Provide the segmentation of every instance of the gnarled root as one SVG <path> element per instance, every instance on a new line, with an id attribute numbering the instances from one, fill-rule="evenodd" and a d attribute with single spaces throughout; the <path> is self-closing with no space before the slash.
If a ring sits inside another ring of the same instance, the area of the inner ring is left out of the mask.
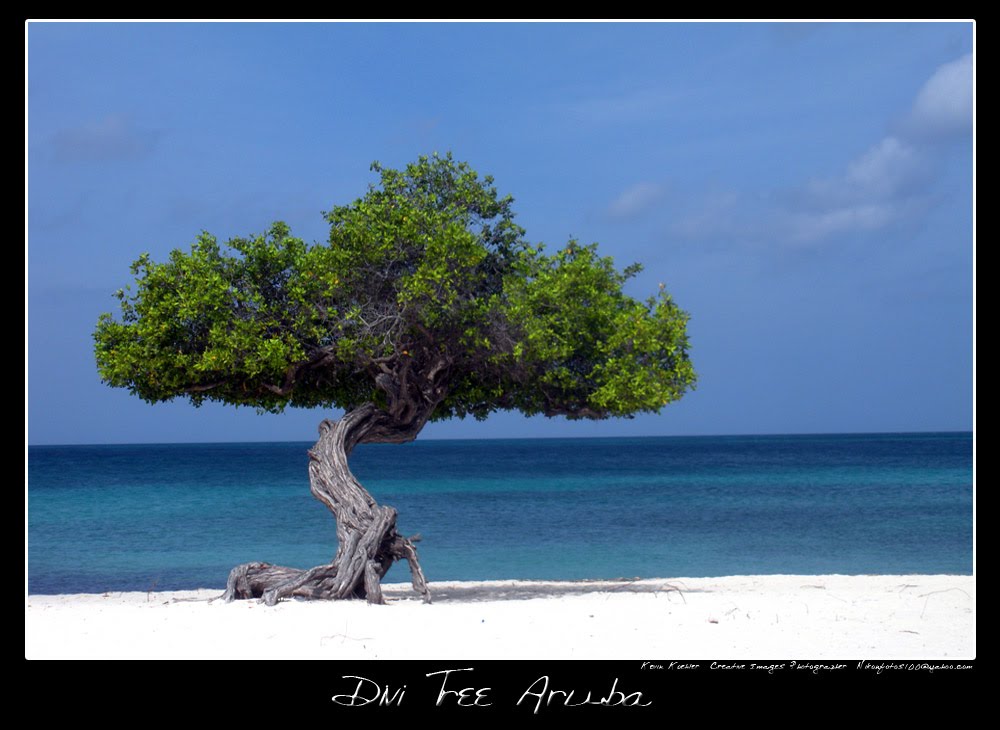
<path id="1" fill-rule="evenodd" d="M 383 549 L 370 558 L 361 543 L 356 543 L 343 553 L 344 562 L 327 564 L 304 570 L 258 562 L 248 563 L 235 567 L 230 573 L 223 599 L 227 602 L 242 599 L 260 598 L 266 605 L 274 605 L 283 598 L 296 598 L 323 600 L 366 598 L 369 603 L 384 604 L 380 581 L 389 566 L 383 567 L 386 561 L 378 559 L 379 552 L 387 555 L 389 565 L 396 560 L 405 559 L 409 562 L 413 587 L 428 604 L 431 600 L 429 589 L 417 558 L 415 547 L 410 539 L 394 534 L 392 538 L 380 541 Z M 381 509 L 394 512 L 390 507 Z"/>
<path id="2" fill-rule="evenodd" d="M 225 600 L 259 598 L 269 605 L 273 605 L 283 598 L 334 599 L 365 598 L 371 603 L 384 603 L 379 582 L 396 560 L 408 560 L 413 586 L 426 602 L 431 602 L 428 585 L 421 569 L 414 544 L 420 537 L 406 538 L 396 533 L 397 513 L 393 508 L 379 505 L 356 479 L 348 467 L 347 458 L 356 444 L 366 442 L 400 442 L 412 439 L 419 430 L 419 425 L 400 429 L 371 403 L 349 412 L 339 423 L 327 420 L 320 425 L 320 438 L 310 452 L 309 474 L 311 491 L 316 498 L 330 509 L 337 522 L 338 550 L 332 563 L 305 570 L 249 562 L 231 570 L 224 596 Z"/>

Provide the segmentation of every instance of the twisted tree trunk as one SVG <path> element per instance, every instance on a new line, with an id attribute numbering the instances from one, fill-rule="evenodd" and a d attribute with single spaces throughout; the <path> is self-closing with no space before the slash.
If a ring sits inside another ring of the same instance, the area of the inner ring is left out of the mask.
<path id="1" fill-rule="evenodd" d="M 338 423 L 326 419 L 321 423 L 319 440 L 309 452 L 309 471 L 311 492 L 332 512 L 337 524 L 338 550 L 332 562 L 306 570 L 275 566 L 265 563 L 249 563 L 238 566 L 231 571 L 224 596 L 225 600 L 260 598 L 268 605 L 273 605 L 283 598 L 332 599 L 365 598 L 371 603 L 384 603 L 379 583 L 394 561 L 404 559 L 409 563 L 414 589 L 430 602 L 429 590 L 418 560 L 414 543 L 418 538 L 405 538 L 396 532 L 397 511 L 393 508 L 379 505 L 348 468 L 348 456 L 358 443 L 400 443 L 413 440 L 426 422 L 426 415 L 401 423 L 372 404 L 366 404 L 349 412 Z"/>

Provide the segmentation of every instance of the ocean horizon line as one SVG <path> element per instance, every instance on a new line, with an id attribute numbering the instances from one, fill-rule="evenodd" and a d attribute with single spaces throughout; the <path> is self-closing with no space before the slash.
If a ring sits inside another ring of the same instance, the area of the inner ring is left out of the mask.
<path id="1" fill-rule="evenodd" d="M 596 436 L 592 435 L 571 436 L 481 437 L 458 438 L 454 437 L 418 437 L 413 441 L 406 444 L 384 444 L 395 446 L 432 442 L 526 442 L 549 441 L 584 441 L 655 439 L 677 439 L 730 438 L 734 439 L 749 438 L 792 438 L 878 436 L 914 436 L 975 435 L 974 429 L 962 430 L 943 430 L 891 431 L 842 431 L 741 433 L 661 434 L 652 434 Z M 60 443 L 26 443 L 26 448 L 58 448 L 120 446 L 193 446 L 314 443 L 314 439 L 282 439 L 278 440 L 187 441 L 164 441 L 130 442 L 121 441 Z M 363 444 L 367 446 L 380 444 Z"/>

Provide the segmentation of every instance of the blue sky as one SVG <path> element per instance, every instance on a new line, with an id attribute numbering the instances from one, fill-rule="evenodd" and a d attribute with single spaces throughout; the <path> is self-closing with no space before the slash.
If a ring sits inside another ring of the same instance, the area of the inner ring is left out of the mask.
<path id="1" fill-rule="evenodd" d="M 326 238 L 320 211 L 357 198 L 373 180 L 371 161 L 398 167 L 424 153 L 451 151 L 515 197 L 519 221 L 531 240 L 557 245 L 572 237 L 595 243 L 623 266 L 636 260 L 646 265 L 630 292 L 645 297 L 662 282 L 691 316 L 690 332 L 699 388 L 658 414 L 623 420 L 571 423 L 512 414 L 429 425 L 421 438 L 670 435 L 972 429 L 973 405 L 973 28 L 970 23 L 774 24 L 30 24 L 28 28 L 27 412 L 29 444 L 312 439 L 323 412 L 292 411 L 273 417 L 221 406 L 149 405 L 99 383 L 90 337 L 100 312 L 116 310 L 112 293 L 129 281 L 129 263 L 145 250 L 159 260 L 206 229 L 221 239 L 257 232 L 279 219 L 308 241 Z"/>

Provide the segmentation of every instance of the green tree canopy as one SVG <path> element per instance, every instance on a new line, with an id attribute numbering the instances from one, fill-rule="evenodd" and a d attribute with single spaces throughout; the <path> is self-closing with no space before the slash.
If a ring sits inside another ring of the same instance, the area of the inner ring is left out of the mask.
<path id="1" fill-rule="evenodd" d="M 152 403 L 187 396 L 196 406 L 207 399 L 277 412 L 288 406 L 353 408 L 370 401 L 400 421 L 471 416 L 482 418 L 497 410 L 596 418 L 656 411 L 682 396 L 696 378 L 688 356 L 687 316 L 664 291 L 642 302 L 623 293 L 623 285 L 640 267 L 619 270 L 595 248 L 572 241 L 551 255 L 527 242 L 512 213 L 512 197 L 499 197 L 491 177 L 480 178 L 467 164 L 436 154 L 397 170 L 373 164 L 380 179 L 362 198 L 324 213 L 331 230 L 327 242 L 310 244 L 292 236 L 287 225 L 275 222 L 265 234 L 231 240 L 224 246 L 204 232 L 187 251 L 176 250 L 161 264 L 144 254 L 132 266 L 136 286 L 118 291 L 122 316 L 102 315 L 95 333 L 97 363 L 102 380 Z"/>

